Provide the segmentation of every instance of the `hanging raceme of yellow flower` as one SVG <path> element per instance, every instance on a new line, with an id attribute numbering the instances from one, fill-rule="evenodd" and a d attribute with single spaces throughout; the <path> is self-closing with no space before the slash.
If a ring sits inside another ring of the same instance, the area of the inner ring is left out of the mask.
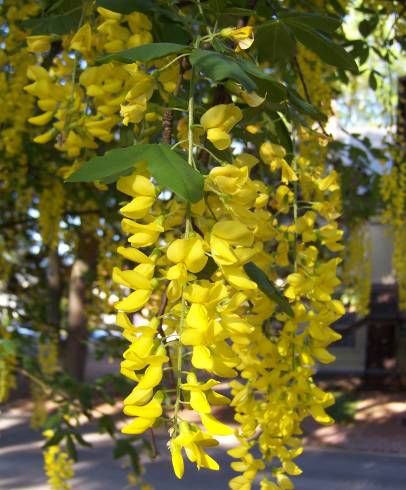
<path id="1" fill-rule="evenodd" d="M 372 272 L 371 255 L 371 239 L 366 226 L 359 225 L 350 228 L 348 231 L 348 238 L 346 243 L 345 256 L 343 262 L 343 270 L 342 274 L 344 286 L 349 287 L 349 294 L 353 294 L 353 299 L 350 304 L 360 316 L 364 316 L 368 315 L 371 289 L 371 276 Z"/>
<path id="2" fill-rule="evenodd" d="M 0 402 L 6 402 L 9 396 L 10 390 L 16 387 L 16 379 L 14 370 L 16 361 L 15 354 L 8 348 L 0 344 Z M 5 342 L 10 342 L 11 338 L 11 332 L 8 330 L 6 325 L 0 325 L 0 338 Z M 6 315 L 4 315 L 5 319 Z"/>
<path id="3" fill-rule="evenodd" d="M 52 490 L 69 490 L 71 487 L 69 481 L 74 477 L 73 461 L 63 449 L 58 445 L 54 445 L 45 449 L 43 453 L 44 457 L 44 468 L 45 472 L 48 477 L 48 484 Z M 52 430 L 47 430 L 43 433 L 46 439 L 50 439 L 54 434 Z"/>
<path id="4" fill-rule="evenodd" d="M 247 143 L 243 153 L 216 164 L 217 154 L 208 153 L 210 160 L 204 180 L 204 198 L 193 204 L 179 200 L 175 194 L 165 198 L 142 162 L 137 162 L 137 170 L 117 180 L 117 189 L 128 197 L 121 209 L 121 230 L 127 237 L 127 245 L 117 248 L 124 264 L 113 268 L 112 279 L 126 294 L 115 303 L 117 321 L 128 344 L 119 371 L 134 384 L 124 403 L 123 413 L 130 418 L 121 431 L 126 434 L 139 435 L 165 423 L 169 429 L 168 445 L 175 475 L 182 479 L 186 459 L 200 468 L 219 470 L 219 465 L 211 455 L 211 449 L 219 444 L 217 437 L 235 435 L 239 445 L 231 450 L 232 467 L 238 474 L 230 481 L 230 488 L 249 490 L 262 472 L 261 489 L 293 488 L 291 477 L 302 472 L 293 460 L 302 453 L 301 424 L 308 415 L 323 425 L 333 423 L 327 409 L 335 399 L 315 385 L 313 377 L 316 364 L 333 362 L 328 346 L 341 337 L 330 327 L 344 312 L 343 304 L 335 298 L 342 234 L 336 221 L 340 214 L 340 188 L 337 174 L 326 169 L 320 137 L 300 133 L 300 157 L 293 160 L 283 147 L 266 140 L 257 145 Z M 27 72 L 32 82 L 25 91 L 36 98 L 41 113 L 30 118 L 31 125 L 44 127 L 36 142 L 45 143 L 56 137 L 56 148 L 73 160 L 97 149 L 100 142 L 112 142 L 120 125 L 129 126 L 140 142 L 148 142 L 152 122 L 159 120 L 161 110 L 155 99 L 160 97 L 164 102 L 180 82 L 190 84 L 191 100 L 187 111 L 180 110 L 175 113 L 180 149 L 187 149 L 188 163 L 197 167 L 203 130 L 211 144 L 219 151 L 229 148 L 233 139 L 233 128 L 243 120 L 243 112 L 236 104 L 220 104 L 203 109 L 200 124 L 195 124 L 194 98 L 203 104 L 194 86 L 194 67 L 182 80 L 176 58 L 163 59 L 150 65 L 111 63 L 81 68 L 83 56 L 113 52 L 151 42 L 151 21 L 143 14 L 122 15 L 99 7 L 92 25 L 86 23 L 65 42 L 74 52 L 74 59 L 66 51 L 56 58 L 51 71 L 35 64 Z M 247 49 L 253 42 L 252 27 L 228 28 L 219 34 L 238 43 L 238 49 Z M 275 296 L 265 294 L 248 272 L 252 261 L 275 287 Z M 262 98 L 239 87 L 229 87 L 242 105 L 259 106 Z M 221 422 L 216 407 L 231 405 L 235 413 L 233 425 Z M 241 125 L 257 137 L 266 132 L 260 118 Z M 183 414 L 184 407 L 194 412 L 199 424 L 186 421 Z M 223 382 L 231 387 L 231 398 L 220 393 Z M 84 222 L 85 231 L 94 230 L 100 224 Z M 58 453 L 48 454 L 50 472 Z M 79 69 L 78 82 L 71 84 L 74 69 Z M 269 178 L 259 179 L 257 170 L 265 170 Z"/>
<path id="5" fill-rule="evenodd" d="M 43 242 L 53 250 L 57 247 L 59 240 L 58 234 L 64 208 L 65 204 L 63 184 L 58 180 L 56 180 L 46 186 L 40 195 L 39 204 L 39 210 L 40 214 L 39 219 L 39 226 Z M 50 201 L 52 201 L 53 205 L 49 205 Z"/>
<path id="6" fill-rule="evenodd" d="M 42 374 L 47 377 L 51 376 L 58 370 L 58 349 L 57 336 L 49 332 L 45 340 L 40 340 L 38 346 L 38 363 Z M 30 426 L 34 429 L 38 429 L 42 427 L 46 421 L 47 416 L 46 401 L 46 394 L 42 386 L 35 382 L 32 382 L 31 389 L 33 405 L 33 409 L 30 421 Z"/>

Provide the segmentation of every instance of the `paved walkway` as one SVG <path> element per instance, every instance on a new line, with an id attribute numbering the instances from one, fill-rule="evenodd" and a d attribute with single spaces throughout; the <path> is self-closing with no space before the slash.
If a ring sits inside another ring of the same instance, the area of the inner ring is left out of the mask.
<path id="1" fill-rule="evenodd" d="M 304 472 L 302 476 L 295 479 L 297 490 L 406 490 L 406 455 L 399 455 L 375 453 L 353 452 L 334 449 L 308 448 L 298 461 Z M 42 459 L 40 449 L 42 442 L 37 433 L 29 429 L 26 418 L 17 411 L 9 411 L 0 415 L 0 490 L 48 490 L 42 470 Z M 95 445 L 93 449 L 79 449 L 79 462 L 75 465 L 76 474 L 72 486 L 72 490 L 123 490 L 126 486 L 126 470 L 112 458 L 112 445 L 108 438 L 92 432 L 90 427 L 85 437 Z M 222 469 L 220 473 L 203 470 L 198 473 L 188 464 L 184 479 L 180 482 L 173 475 L 166 450 L 163 448 L 161 457 L 151 463 L 147 463 L 146 479 L 158 490 L 224 490 L 228 488 L 227 482 L 235 473 L 228 468 L 228 458 L 224 451 L 219 449 L 213 451 L 213 456 L 220 462 Z M 163 443 L 158 444 L 163 447 Z"/>

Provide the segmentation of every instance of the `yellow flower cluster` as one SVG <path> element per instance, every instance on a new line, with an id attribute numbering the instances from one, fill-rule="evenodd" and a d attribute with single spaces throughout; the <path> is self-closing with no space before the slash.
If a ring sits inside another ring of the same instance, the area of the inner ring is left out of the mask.
<path id="1" fill-rule="evenodd" d="M 16 362 L 15 355 L 6 348 L 4 345 L 0 345 L 0 402 L 4 403 L 8 400 L 9 394 L 11 389 L 15 388 L 16 384 L 16 379 L 14 370 Z M 11 337 L 11 334 L 6 325 L 0 325 L 0 338 L 5 342 L 10 341 Z"/>
<path id="2" fill-rule="evenodd" d="M 188 109 L 177 108 L 173 115 L 179 138 L 175 144 L 186 150 L 190 167 L 197 168 L 201 154 L 209 157 L 204 183 L 204 197 L 196 203 L 185 202 L 167 191 L 162 193 L 142 161 L 134 173 L 118 178 L 117 189 L 128 197 L 121 209 L 121 227 L 128 244 L 117 248 L 124 265 L 113 268 L 112 280 L 129 294 L 115 303 L 118 323 L 128 344 L 121 363 L 121 373 L 135 384 L 124 401 L 124 414 L 131 418 L 121 431 L 137 435 L 164 424 L 168 427 L 168 444 L 175 474 L 182 479 L 185 457 L 199 468 L 220 469 L 210 452 L 219 442 L 215 437 L 235 435 L 240 444 L 229 453 L 238 460 L 231 465 L 239 474 L 229 482 L 232 489 L 249 490 L 260 471 L 264 473 L 260 489 L 292 489 L 291 476 L 301 473 L 293 459 L 301 453 L 301 421 L 309 415 L 324 425 L 333 422 L 325 409 L 333 403 L 333 397 L 316 386 L 313 377 L 315 365 L 334 361 L 327 347 L 341 337 L 329 326 L 343 314 L 343 305 L 334 298 L 342 234 L 336 221 L 340 211 L 340 193 L 337 173 L 326 171 L 320 140 L 301 133 L 301 157 L 292 160 L 283 147 L 271 141 L 243 146 L 246 151 L 230 156 L 235 126 L 242 132 L 245 105 L 256 107 L 265 100 L 259 95 L 245 92 L 238 84 L 225 83 L 234 98 L 207 108 L 198 107 L 201 124 L 195 124 L 195 67 L 181 77 L 178 59 L 169 57 L 150 63 L 93 65 L 94 56 L 151 42 L 151 23 L 144 14 L 121 15 L 98 7 L 96 16 L 85 17 L 77 32 L 63 38 L 63 50 L 47 70 L 38 64 L 29 67 L 27 92 L 36 97 L 40 114 L 30 118 L 29 123 L 47 128 L 35 141 L 44 144 L 56 138 L 56 148 L 79 163 L 87 152 L 96 150 L 100 142 L 111 143 L 124 126 L 142 142 L 155 142 L 158 138 L 156 122 L 165 110 L 153 101 L 158 93 L 164 102 L 186 82 L 190 91 Z M 253 44 L 253 27 L 229 28 L 216 34 L 237 44 L 238 57 Z M 235 414 L 234 427 L 219 421 L 219 407 L 230 405 Z M 49 38 L 28 39 L 29 49 L 39 52 L 50 50 Z M 254 265 L 264 274 L 269 288 L 260 285 L 248 271 Z M 196 423 L 184 415 L 185 408 L 194 412 Z M 215 147 L 216 154 L 204 148 L 206 140 Z M 225 385 L 232 389 L 230 398 L 221 392 Z"/>
<path id="3" fill-rule="evenodd" d="M 26 86 L 25 90 L 37 99 L 38 109 L 42 112 L 27 119 L 33 125 L 49 128 L 34 139 L 36 143 L 45 144 L 56 138 L 55 147 L 69 157 L 74 158 L 80 157 L 83 152 L 96 149 L 101 142 L 106 143 L 111 142 L 115 136 L 115 129 L 120 122 L 125 125 L 141 123 L 146 115 L 147 105 L 157 88 L 164 99 L 175 89 L 179 75 L 179 64 L 166 59 L 159 60 L 152 65 L 135 63 L 127 65 L 107 64 L 96 66 L 93 61 L 97 56 L 152 42 L 151 22 L 144 14 L 136 12 L 126 15 L 121 15 L 99 7 L 94 20 L 84 23 L 75 34 L 63 37 L 63 52 L 55 58 L 49 70 L 37 64 L 29 67 L 27 74 L 32 83 Z M 50 39 L 45 36 L 27 38 L 28 49 L 36 52 L 38 56 L 46 54 L 51 46 Z M 79 73 L 79 65 L 86 61 L 87 67 Z M 151 75 L 149 70 L 153 67 L 157 72 L 157 77 Z M 88 110 L 88 99 L 92 100 L 92 111 Z M 137 127 L 131 128 L 137 133 Z"/>
<path id="4" fill-rule="evenodd" d="M 405 218 L 406 196 L 406 169 L 404 163 L 404 148 L 406 140 L 406 135 L 401 125 L 397 135 L 392 135 L 393 143 L 389 150 L 390 158 L 386 163 L 386 170 L 381 179 L 380 184 L 381 195 L 386 207 L 382 216 L 382 222 L 391 225 L 393 236 L 394 250 L 392 258 L 392 262 L 398 284 L 399 306 L 401 310 L 406 310 L 406 222 Z M 402 83 L 400 86 L 398 107 L 405 105 L 406 97 Z M 398 113 L 398 120 L 402 122 L 402 114 Z"/>
<path id="5" fill-rule="evenodd" d="M 399 305 L 402 310 L 406 310 L 406 239 L 404 210 L 406 205 L 406 171 L 405 166 L 401 164 L 403 156 L 400 150 L 393 150 L 392 153 L 393 162 L 385 174 L 381 177 L 381 194 L 383 199 L 386 204 L 386 208 L 382 217 L 383 222 L 391 225 L 393 234 L 394 250 L 392 261 L 398 283 L 399 299 Z"/>
<path id="6" fill-rule="evenodd" d="M 343 285 L 347 288 L 347 293 L 350 297 L 349 301 L 351 306 L 359 316 L 364 316 L 368 315 L 371 290 L 372 285 L 371 282 L 372 267 L 371 258 L 371 239 L 365 226 L 359 225 L 349 228 L 343 262 L 343 269 L 342 273 Z"/>
<path id="7" fill-rule="evenodd" d="M 25 34 L 20 23 L 38 14 L 40 7 L 36 1 L 14 0 L 5 0 L 1 5 L 0 22 L 3 27 L 0 34 L 2 48 L 0 52 L 0 63 L 3 68 L 0 73 L 0 91 L 2 103 L 2 110 L 0 116 L 1 133 L 0 138 L 0 152 L 2 156 L 0 163 L 0 177 L 2 192 L 21 192 L 21 196 L 16 201 L 15 205 L 18 210 L 25 213 L 30 197 L 30 193 L 26 191 L 28 162 L 27 153 L 24 148 L 24 138 L 29 132 L 26 122 L 33 112 L 34 102 L 31 96 L 25 93 L 23 89 L 27 82 L 26 75 L 27 68 L 34 60 L 26 48 L 22 47 L 25 38 Z"/>
<path id="8" fill-rule="evenodd" d="M 237 436 L 242 445 L 230 453 L 242 461 L 232 465 L 235 470 L 242 473 L 231 481 L 231 488 L 250 488 L 257 472 L 264 469 L 266 460 L 278 457 L 281 465 L 263 481 L 264 488 L 290 488 L 290 476 L 301 472 L 291 460 L 300 454 L 300 423 L 309 413 L 320 423 L 331 423 L 332 419 L 324 410 L 333 403 L 333 397 L 316 387 L 312 378 L 316 362 L 328 363 L 335 359 L 327 350 L 328 345 L 341 337 L 328 326 L 344 313 L 343 305 L 331 296 L 338 282 L 336 271 L 339 259 L 320 260 L 324 248 L 331 253 L 341 250 L 340 240 L 342 235 L 336 224 L 335 194 L 338 187 L 335 173 L 313 176 L 304 163 L 296 170 L 287 162 L 284 148 L 266 141 L 259 149 L 260 158 L 279 183 L 274 189 L 249 175 L 260 159 L 246 153 L 238 155 L 232 163 L 213 168 L 205 179 L 205 199 L 190 207 L 175 201 L 168 215 L 161 215 L 158 193 L 146 172 L 120 178 L 116 187 L 133 199 L 121 208 L 123 232 L 130 234 L 130 247 L 119 247 L 118 252 L 132 264 L 128 269 L 113 271 L 113 280 L 134 292 L 114 305 L 119 310 L 117 321 L 130 344 L 121 366 L 121 373 L 138 383 L 124 402 L 124 413 L 135 418 L 122 430 L 126 433 L 138 434 L 166 420 L 171 427 L 169 444 L 175 473 L 181 479 L 184 470 L 183 453 L 200 468 L 218 469 L 218 465 L 207 453 L 207 449 L 218 444 L 214 436 L 232 435 L 233 430 L 215 417 L 216 406 L 230 404 L 230 400 L 214 389 L 222 380 L 229 380 L 233 397 L 231 404 L 236 412 Z M 266 296 L 245 272 L 244 265 L 253 260 L 270 278 L 286 284 L 285 297 L 292 305 L 293 316 L 276 310 L 276 303 Z M 306 169 L 307 187 L 313 198 L 312 209 L 294 217 L 293 210 L 297 204 L 295 190 L 301 168 Z M 167 298 L 168 304 L 161 316 L 143 309 L 156 293 Z M 224 113 L 224 106 L 217 106 L 204 113 L 205 129 L 220 127 L 218 115 Z M 202 428 L 182 418 L 181 406 L 187 406 L 198 414 Z M 174 372 L 176 397 L 161 383 L 165 370 Z M 151 318 L 146 325 L 134 326 L 127 314 L 141 315 Z M 214 264 L 215 271 L 203 278 L 199 277 L 210 262 Z M 259 447 L 264 460 L 256 460 L 250 450 Z M 294 255 L 294 272 L 282 272 L 290 263 Z M 152 252 L 148 255 L 141 251 L 140 246 Z"/>
<path id="9" fill-rule="evenodd" d="M 58 234 L 60 223 L 62 216 L 65 202 L 64 195 L 64 188 L 61 181 L 59 179 L 47 184 L 39 196 L 39 225 L 42 239 L 45 245 L 49 246 L 51 250 L 55 250 L 59 241 Z M 52 202 L 52 206 L 50 206 L 49 202 Z"/>
<path id="10" fill-rule="evenodd" d="M 57 337 L 51 332 L 46 339 L 39 342 L 38 347 L 38 363 L 42 374 L 48 377 L 53 375 L 56 371 L 58 367 L 58 350 Z M 47 418 L 46 401 L 46 395 L 42 386 L 33 382 L 31 385 L 31 389 L 33 408 L 32 414 L 30 420 L 30 426 L 34 429 L 38 429 L 43 426 Z"/>
<path id="11" fill-rule="evenodd" d="M 69 490 L 71 487 L 69 481 L 74 476 L 73 461 L 61 447 L 57 445 L 53 445 L 44 450 L 44 468 L 45 472 L 48 477 L 48 484 L 52 490 Z M 49 440 L 54 434 L 52 430 L 48 430 L 44 432 L 44 436 Z"/>

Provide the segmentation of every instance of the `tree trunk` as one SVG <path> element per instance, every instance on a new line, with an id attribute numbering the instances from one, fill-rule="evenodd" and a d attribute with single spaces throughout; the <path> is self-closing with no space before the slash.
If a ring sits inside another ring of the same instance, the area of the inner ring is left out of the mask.
<path id="1" fill-rule="evenodd" d="M 47 281 L 48 296 L 47 301 L 47 309 L 46 316 L 48 325 L 55 331 L 55 333 L 59 332 L 61 321 L 61 310 L 60 306 L 62 290 L 59 256 L 57 250 L 50 250 L 48 256 Z"/>
<path id="2" fill-rule="evenodd" d="M 86 307 L 91 294 L 92 283 L 92 279 L 96 264 L 97 254 L 95 247 L 96 240 L 88 234 L 79 237 L 78 254 L 71 270 L 69 290 L 68 323 L 68 337 L 66 342 L 65 359 L 65 366 L 67 371 L 71 376 L 80 381 L 84 381 L 87 355 L 87 350 L 88 328 Z"/>

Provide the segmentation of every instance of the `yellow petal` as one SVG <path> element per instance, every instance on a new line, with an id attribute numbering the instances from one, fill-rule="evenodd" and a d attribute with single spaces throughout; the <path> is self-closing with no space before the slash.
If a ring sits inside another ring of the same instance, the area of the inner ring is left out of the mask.
<path id="1" fill-rule="evenodd" d="M 120 213 L 125 216 L 129 218 L 135 219 L 139 219 L 143 218 L 149 214 L 151 208 L 154 203 L 155 199 L 154 197 L 146 196 L 139 196 L 134 198 L 131 202 L 124 206 L 120 209 Z"/>
<path id="2" fill-rule="evenodd" d="M 317 358 L 320 362 L 324 364 L 328 364 L 335 361 L 336 357 L 332 354 L 328 352 L 325 348 L 321 347 L 312 347 L 311 350 L 312 355 Z"/>
<path id="3" fill-rule="evenodd" d="M 148 256 L 139 250 L 133 247 L 125 247 L 121 246 L 117 248 L 117 252 L 121 255 L 126 259 L 137 263 L 150 263 L 153 261 Z"/>
<path id="4" fill-rule="evenodd" d="M 148 428 L 152 427 L 155 422 L 156 418 L 149 418 L 137 417 L 131 422 L 127 425 L 122 428 L 120 432 L 127 434 L 141 434 L 147 430 Z"/>
<path id="5" fill-rule="evenodd" d="M 204 369 L 210 371 L 213 367 L 213 360 L 211 356 L 210 350 L 205 346 L 201 345 L 196 345 L 193 349 L 192 364 L 195 368 L 200 369 Z"/>
<path id="6" fill-rule="evenodd" d="M 144 290 L 140 289 L 133 292 L 127 297 L 119 302 L 115 303 L 114 307 L 118 310 L 121 310 L 128 313 L 133 313 L 138 311 L 145 306 L 149 299 L 151 295 L 151 290 Z"/>
<path id="7" fill-rule="evenodd" d="M 219 128 L 212 128 L 207 130 L 207 139 L 219 150 L 224 150 L 228 148 L 230 146 L 231 142 L 231 138 L 229 134 L 223 130 Z"/>
<path id="8" fill-rule="evenodd" d="M 163 391 L 157 391 L 151 401 L 146 404 L 142 406 L 136 405 L 125 405 L 123 411 L 124 415 L 146 417 L 153 418 L 157 418 L 161 416 L 163 411 L 162 407 L 162 403 L 164 396 Z"/>
<path id="9" fill-rule="evenodd" d="M 310 412 L 313 418 L 319 423 L 325 425 L 329 425 L 333 423 L 334 423 L 334 419 L 327 414 L 324 409 L 324 408 L 319 405 L 312 405 L 310 408 Z"/>
<path id="10" fill-rule="evenodd" d="M 37 136 L 32 140 L 36 143 L 41 144 L 45 144 L 52 140 L 56 134 L 57 134 L 55 129 L 53 128 L 40 135 Z"/>
<path id="11" fill-rule="evenodd" d="M 141 389 L 147 389 L 156 387 L 161 382 L 163 375 L 163 370 L 162 363 L 158 365 L 150 365 L 146 370 L 138 386 Z"/>
<path id="12" fill-rule="evenodd" d="M 181 447 L 179 445 L 175 444 L 171 440 L 170 446 L 170 450 L 172 463 L 175 475 L 178 477 L 176 478 L 182 479 L 184 472 L 184 463 L 181 451 Z"/>
<path id="13" fill-rule="evenodd" d="M 228 242 L 225 240 L 214 235 L 212 235 L 210 239 L 210 247 L 213 259 L 220 265 L 230 265 L 234 264 L 238 262 L 238 258 L 236 256 L 233 252 Z"/>
<path id="14" fill-rule="evenodd" d="M 71 41 L 70 45 L 71 49 L 73 49 L 86 54 L 91 48 L 91 38 L 92 34 L 91 31 L 91 27 L 89 23 L 86 23 L 76 32 Z"/>
<path id="15" fill-rule="evenodd" d="M 135 174 L 131 174 L 133 175 L 120 177 L 117 182 L 117 188 L 119 191 L 134 197 L 138 196 L 138 195 L 151 197 L 155 197 L 155 188 L 151 181 L 147 178 L 141 175 Z"/>
<path id="16" fill-rule="evenodd" d="M 153 390 L 151 389 L 141 389 L 136 386 L 133 390 L 124 400 L 124 404 L 127 405 L 144 405 L 149 402 L 153 394 Z"/>
<path id="17" fill-rule="evenodd" d="M 224 424 L 216 419 L 212 415 L 206 414 L 200 414 L 201 419 L 202 423 L 210 435 L 218 435 L 222 436 L 231 435 L 234 433 L 233 429 Z"/>
<path id="18" fill-rule="evenodd" d="M 253 290 L 257 288 L 257 284 L 249 279 L 247 275 L 246 275 L 241 267 L 235 266 L 223 266 L 223 272 L 228 282 L 233 286 L 238 289 L 245 290 Z"/>
<path id="19" fill-rule="evenodd" d="M 185 258 L 186 265 L 188 270 L 193 273 L 197 273 L 201 271 L 205 266 L 207 262 L 208 258 L 204 253 L 203 244 L 202 240 L 197 238 L 193 238 L 189 241 L 189 245 L 186 257 Z"/>
<path id="20" fill-rule="evenodd" d="M 230 404 L 231 400 L 227 397 L 215 391 L 211 390 L 209 390 L 206 394 L 207 399 L 211 406 L 225 406 Z"/>
<path id="21" fill-rule="evenodd" d="M 47 112 L 45 112 L 37 116 L 29 117 L 28 122 L 34 125 L 39 125 L 39 126 L 48 124 L 52 119 L 54 115 L 55 114 L 51 111 Z"/>
<path id="22" fill-rule="evenodd" d="M 211 233 L 216 236 L 225 240 L 226 240 L 234 245 L 249 247 L 253 244 L 254 238 L 253 233 L 249 230 L 247 226 L 237 221 L 229 220 L 225 220 L 216 223 L 213 227 Z"/>
<path id="23" fill-rule="evenodd" d="M 203 414 L 208 414 L 212 411 L 209 404 L 204 393 L 201 391 L 191 391 L 190 394 L 190 403 L 192 408 L 197 412 Z"/>
<path id="24" fill-rule="evenodd" d="M 210 456 L 206 453 L 204 452 L 202 448 L 199 448 L 198 468 L 206 468 L 211 470 L 218 471 L 220 468 L 219 464 Z"/>
<path id="25" fill-rule="evenodd" d="M 136 270 L 121 270 L 117 267 L 113 267 L 112 277 L 113 281 L 117 283 L 125 286 L 132 289 L 140 289 L 147 290 L 152 289 L 151 285 L 151 281 L 149 278 L 145 277 Z"/>

